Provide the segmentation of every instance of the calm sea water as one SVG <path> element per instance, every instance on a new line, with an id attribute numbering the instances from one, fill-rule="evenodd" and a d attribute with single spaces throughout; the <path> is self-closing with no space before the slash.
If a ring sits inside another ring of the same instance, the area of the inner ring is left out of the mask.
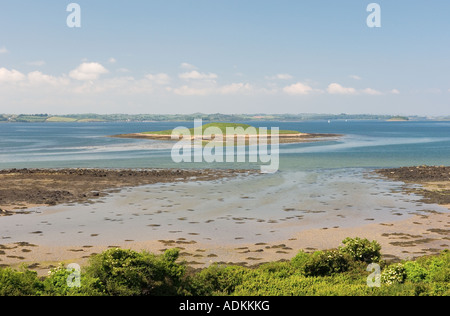
<path id="1" fill-rule="evenodd" d="M 124 168 L 210 167 L 204 164 L 188 164 L 182 165 L 172 162 L 171 155 L 172 143 L 144 140 L 111 138 L 105 136 L 127 133 L 170 129 L 180 126 L 193 127 L 193 122 L 176 123 L 170 122 L 159 123 L 153 122 L 139 123 L 74 123 L 0 124 L 0 168 L 48 168 L 79 167 Z M 313 121 L 311 122 L 252 122 L 256 126 L 294 130 L 312 133 L 335 133 L 345 135 L 337 140 L 312 143 L 280 145 L 280 170 L 298 170 L 324 168 L 393 167 L 411 165 L 450 165 L 450 122 L 391 122 L 369 121 Z M 250 164 L 240 163 L 223 163 L 215 166 L 225 168 L 247 168 Z"/>
<path id="2" fill-rule="evenodd" d="M 112 244 L 126 240 L 158 240 L 164 238 L 186 238 L 217 244 L 233 244 L 285 240 L 297 232 L 313 228 L 346 227 L 397 220 L 423 212 L 435 211 L 446 212 L 446 208 L 435 205 L 425 205 L 419 202 L 420 197 L 404 195 L 401 190 L 401 183 L 380 179 L 369 172 L 374 168 L 414 165 L 450 165 L 450 122 L 439 122 L 315 121 L 311 122 L 259 122 L 252 125 L 315 133 L 335 133 L 345 135 L 337 140 L 309 143 L 280 145 L 280 172 L 272 175 L 262 175 L 226 180 L 155 185 L 127 189 L 104 198 L 95 205 L 64 205 L 36 208 L 34 213 L 0 218 L 0 237 L 10 242 L 27 241 L 33 243 L 53 245 L 83 245 L 95 243 Z M 119 168 L 212 167 L 207 164 L 174 164 L 170 154 L 173 143 L 144 140 L 110 138 L 104 136 L 127 133 L 170 129 L 180 126 L 192 127 L 193 123 L 150 123 L 110 123 L 0 124 L 0 168 L 45 168 L 82 167 Z M 223 168 L 245 168 L 254 166 L 244 163 L 224 163 L 215 166 Z M 37 230 L 43 232 L 38 235 L 30 233 Z"/>

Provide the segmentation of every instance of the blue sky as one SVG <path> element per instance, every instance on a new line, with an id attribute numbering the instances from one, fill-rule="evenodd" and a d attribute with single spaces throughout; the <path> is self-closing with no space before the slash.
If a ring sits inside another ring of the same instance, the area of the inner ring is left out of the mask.
<path id="1" fill-rule="evenodd" d="M 301 0 L 128 0 L 84 0 L 72 1 L 0 0 L 0 113 L 146 113 L 360 113 L 418 115 L 450 115 L 450 1 L 442 0 L 427 1 Z M 69 14 L 65 9 L 71 1 L 81 6 L 81 28 L 69 28 L 65 22 Z M 381 6 L 381 28 L 368 28 L 366 21 L 369 13 L 365 10 L 372 1 Z"/>

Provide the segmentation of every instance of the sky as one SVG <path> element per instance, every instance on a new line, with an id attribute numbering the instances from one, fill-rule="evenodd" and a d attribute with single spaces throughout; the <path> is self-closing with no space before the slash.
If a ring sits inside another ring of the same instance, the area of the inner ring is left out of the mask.
<path id="1" fill-rule="evenodd" d="M 179 114 L 200 113 L 279 114 L 287 113 L 374 114 L 439 116 L 450 114 L 450 0 L 377 0 L 118 0 L 0 0 L 0 113 L 10 114 L 29 113 L 71 114 L 78 113 Z M 369 12 L 367 8 L 370 3 L 377 3 L 379 8 Z M 66 10 L 71 3 L 77 4 L 79 9 Z M 371 22 L 379 22 L 379 27 L 368 27 Z"/>

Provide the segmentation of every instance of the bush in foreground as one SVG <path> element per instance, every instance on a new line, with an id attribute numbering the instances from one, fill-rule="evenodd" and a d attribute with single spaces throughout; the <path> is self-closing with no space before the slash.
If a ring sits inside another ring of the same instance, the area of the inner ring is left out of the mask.
<path id="1" fill-rule="evenodd" d="M 38 277 L 36 272 L 28 270 L 22 267 L 19 271 L 9 268 L 0 269 L 0 296 L 30 296 L 34 295 L 41 290 L 43 286 Z"/>
<path id="2" fill-rule="evenodd" d="M 439 256 L 430 256 L 388 265 L 382 262 L 381 281 L 380 287 L 368 287 L 367 280 L 370 272 L 366 271 L 368 258 L 379 260 L 379 248 L 376 243 L 361 239 L 345 239 L 343 247 L 311 253 L 299 252 L 291 261 L 266 263 L 254 268 L 213 264 L 209 267 L 196 272 L 188 272 L 184 263 L 179 261 L 179 249 L 171 249 L 160 255 L 121 249 L 110 249 L 91 258 L 90 263 L 80 274 L 80 287 L 70 287 L 67 282 L 72 272 L 61 266 L 52 270 L 47 277 L 40 279 L 35 272 L 24 269 L 18 271 L 8 268 L 0 270 L 0 295 L 6 296 L 47 295 L 73 296 L 78 295 L 139 296 L 147 295 L 162 296 L 174 295 L 199 296 L 224 295 L 255 296 L 259 295 L 270 296 L 317 296 L 332 295 L 347 296 L 356 295 L 360 296 L 379 295 L 385 296 L 412 295 L 450 295 L 450 251 L 443 251 Z"/>
<path id="3" fill-rule="evenodd" d="M 97 279 L 103 284 L 104 290 L 107 295 L 118 296 L 161 295 L 177 295 L 181 294 L 182 279 L 185 274 L 185 265 L 176 263 L 179 255 L 179 249 L 174 249 L 168 250 L 162 255 L 158 256 L 144 251 L 139 253 L 131 250 L 115 249 L 110 249 L 92 258 L 85 272 L 89 277 Z"/>

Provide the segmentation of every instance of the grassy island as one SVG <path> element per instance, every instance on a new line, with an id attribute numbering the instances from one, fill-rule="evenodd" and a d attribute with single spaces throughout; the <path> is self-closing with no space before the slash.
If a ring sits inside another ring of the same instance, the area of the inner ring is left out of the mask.
<path id="1" fill-rule="evenodd" d="M 201 126 L 201 133 L 199 128 L 186 129 L 184 132 L 190 133 L 192 140 L 200 138 L 204 141 L 210 141 L 216 139 L 219 131 L 223 136 L 223 141 L 226 141 L 227 137 L 244 137 L 247 141 L 252 138 L 258 138 L 267 135 L 270 139 L 272 132 L 271 128 L 267 128 L 266 132 L 263 132 L 261 128 L 250 126 L 252 125 L 237 123 L 226 123 L 212 122 Z M 278 133 L 280 143 L 295 143 L 315 141 L 338 137 L 338 134 L 317 134 L 303 133 L 299 131 L 291 130 L 279 130 Z M 142 138 L 158 140 L 178 140 L 182 138 L 173 138 L 172 135 L 174 130 L 165 130 L 163 131 L 153 131 L 127 134 L 115 135 L 111 137 L 128 138 Z"/>

